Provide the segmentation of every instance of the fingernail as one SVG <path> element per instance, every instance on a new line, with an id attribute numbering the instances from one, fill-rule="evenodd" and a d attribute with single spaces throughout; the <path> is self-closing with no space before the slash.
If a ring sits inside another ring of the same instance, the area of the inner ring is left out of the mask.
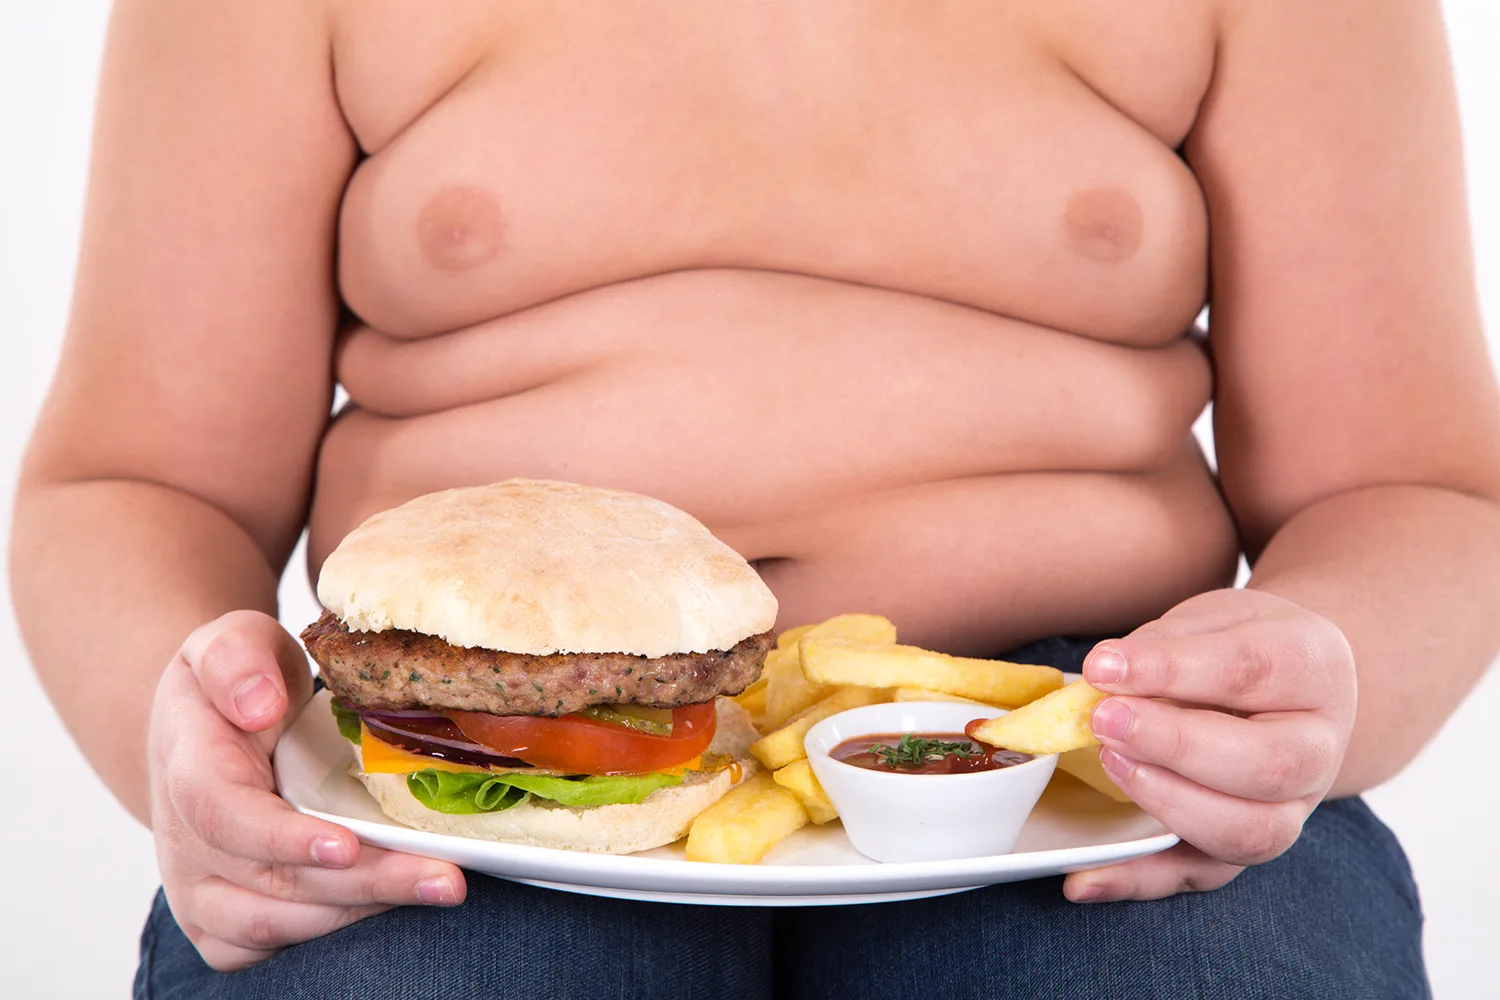
<path id="1" fill-rule="evenodd" d="M 1109 698 L 1100 702 L 1093 711 L 1091 722 L 1093 731 L 1096 737 L 1114 740 L 1124 740 L 1129 733 L 1133 717 L 1133 713 L 1127 704 L 1116 698 Z"/>
<path id="2" fill-rule="evenodd" d="M 272 713 L 279 703 L 280 695 L 278 688 L 267 676 L 260 675 L 244 681 L 233 694 L 233 702 L 242 719 L 247 722 L 254 722 Z"/>
<path id="3" fill-rule="evenodd" d="M 1119 780 L 1124 780 L 1128 778 L 1135 767 L 1134 762 L 1120 754 L 1108 749 L 1102 749 L 1100 753 L 1102 766 L 1110 776 Z"/>
<path id="4" fill-rule="evenodd" d="M 1074 894 L 1071 901 L 1078 903 L 1086 903 L 1100 900 L 1103 895 L 1103 888 L 1097 885 L 1089 885 Z"/>
<path id="5" fill-rule="evenodd" d="M 317 837 L 311 844 L 311 853 L 315 863 L 329 867 L 347 867 L 351 862 L 349 850 L 341 838 L 331 835 Z"/>
<path id="6" fill-rule="evenodd" d="M 423 903 L 431 905 L 455 905 L 458 900 L 451 879 L 445 876 L 423 879 L 417 883 L 417 893 L 419 900 Z"/>
<path id="7" fill-rule="evenodd" d="M 1123 656 L 1116 651 L 1108 649 L 1096 649 L 1089 656 L 1084 669 L 1087 678 L 1090 682 L 1108 684 L 1116 683 L 1122 680 L 1126 673 L 1126 662 Z"/>

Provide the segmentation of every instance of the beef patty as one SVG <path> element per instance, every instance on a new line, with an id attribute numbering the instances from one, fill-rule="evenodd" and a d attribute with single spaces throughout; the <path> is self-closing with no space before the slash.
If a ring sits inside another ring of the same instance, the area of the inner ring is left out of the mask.
<path id="1" fill-rule="evenodd" d="M 328 687 L 345 704 L 359 711 L 394 711 L 426 708 L 484 712 L 499 715 L 562 716 L 596 704 L 623 703 L 665 708 L 706 702 L 718 695 L 736 695 L 757 678 L 774 638 L 770 631 L 746 638 L 729 650 L 678 654 L 655 658 L 616 653 L 533 655 L 455 646 L 437 637 L 413 631 L 350 632 L 332 612 L 326 612 L 300 635 Z"/>

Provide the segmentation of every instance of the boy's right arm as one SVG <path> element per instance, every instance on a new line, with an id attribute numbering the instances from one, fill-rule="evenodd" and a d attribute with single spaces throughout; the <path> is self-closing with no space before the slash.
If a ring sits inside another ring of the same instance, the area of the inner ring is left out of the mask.
<path id="1" fill-rule="evenodd" d="M 62 359 L 26 458 L 15 510 L 11 570 L 18 618 L 38 673 L 69 729 L 114 794 L 153 829 L 172 911 L 213 966 L 234 968 L 393 904 L 419 901 L 423 879 L 429 901 L 457 902 L 463 877 L 453 866 L 360 847 L 348 831 L 295 814 L 274 796 L 267 756 L 275 735 L 308 697 L 307 661 L 274 619 L 276 582 L 305 521 L 318 442 L 329 418 L 332 344 L 340 308 L 332 273 L 338 205 L 357 152 L 334 93 L 330 35 L 322 5 L 299 0 L 209 5 L 190 0 L 122 0 L 116 7 L 105 57 L 87 212 L 74 305 Z"/>

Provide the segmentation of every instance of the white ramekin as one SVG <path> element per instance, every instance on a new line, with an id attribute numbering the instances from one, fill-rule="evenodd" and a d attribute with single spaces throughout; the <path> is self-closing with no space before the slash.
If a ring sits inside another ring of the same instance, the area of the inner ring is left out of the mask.
<path id="1" fill-rule="evenodd" d="M 961 733 L 968 721 L 1006 714 L 1002 709 L 951 702 L 893 702 L 857 708 L 834 715 L 811 727 L 803 742 L 814 774 L 838 812 L 849 840 L 859 852 L 879 862 L 904 862 L 982 857 L 1009 853 L 1021 829 L 1054 772 L 1058 755 L 1040 756 L 1029 762 L 993 770 L 951 775 L 924 775 L 879 772 L 833 760 L 828 753 L 846 739 L 874 734 L 907 733 Z"/>

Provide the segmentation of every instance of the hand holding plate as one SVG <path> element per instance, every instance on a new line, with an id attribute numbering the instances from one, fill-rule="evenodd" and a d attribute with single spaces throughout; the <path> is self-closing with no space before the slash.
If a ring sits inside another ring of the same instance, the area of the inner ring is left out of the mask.
<path id="1" fill-rule="evenodd" d="M 276 795 L 269 754 L 276 738 L 311 693 L 306 661 L 294 641 L 270 616 L 248 611 L 228 614 L 194 631 L 164 672 L 154 701 L 149 740 L 153 829 L 164 890 L 175 918 L 208 964 L 221 971 L 242 968 L 271 956 L 278 950 L 404 903 L 459 903 L 465 890 L 462 871 L 451 865 L 363 846 L 341 827 L 297 813 Z"/>

